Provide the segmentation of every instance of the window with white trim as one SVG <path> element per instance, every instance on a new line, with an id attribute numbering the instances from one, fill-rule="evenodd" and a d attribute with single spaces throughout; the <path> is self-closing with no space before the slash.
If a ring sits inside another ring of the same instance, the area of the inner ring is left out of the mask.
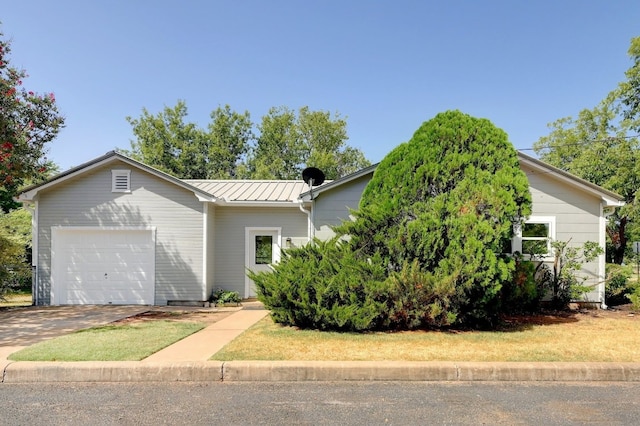
<path id="1" fill-rule="evenodd" d="M 514 236 L 512 247 L 514 252 L 517 251 L 524 255 L 548 258 L 553 256 L 551 245 L 551 241 L 555 240 L 555 217 L 532 216 L 516 229 Z"/>
<path id="2" fill-rule="evenodd" d="M 112 170 L 112 192 L 124 192 L 126 193 L 131 192 L 130 185 L 130 170 Z"/>

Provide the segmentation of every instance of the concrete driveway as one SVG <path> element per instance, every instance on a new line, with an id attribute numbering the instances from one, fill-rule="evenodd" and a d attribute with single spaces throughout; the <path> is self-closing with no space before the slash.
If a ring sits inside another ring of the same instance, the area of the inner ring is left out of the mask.
<path id="1" fill-rule="evenodd" d="M 8 353 L 13 352 L 21 347 L 28 346 L 41 341 L 59 336 L 77 330 L 105 324 L 151 310 L 150 306 L 85 305 L 81 306 L 46 306 L 0 309 L 0 358 Z"/>

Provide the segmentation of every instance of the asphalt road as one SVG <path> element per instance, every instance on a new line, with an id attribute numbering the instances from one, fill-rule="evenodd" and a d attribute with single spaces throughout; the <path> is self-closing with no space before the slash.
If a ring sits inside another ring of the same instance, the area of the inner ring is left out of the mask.
<path id="1" fill-rule="evenodd" d="M 441 383 L 387 383 L 371 382 L 305 383 L 142 383 L 0 384 L 0 424 L 7 425 L 178 425 L 285 425 L 416 425 L 421 424 L 486 425 L 635 425 L 640 421 L 640 383 Z"/>

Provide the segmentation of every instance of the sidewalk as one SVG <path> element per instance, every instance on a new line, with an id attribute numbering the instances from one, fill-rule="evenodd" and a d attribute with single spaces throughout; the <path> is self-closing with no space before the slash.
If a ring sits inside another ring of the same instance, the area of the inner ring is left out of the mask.
<path id="1" fill-rule="evenodd" d="M 1 383 L 50 382 L 139 382 L 162 381 L 393 381 L 632 381 L 640 381 L 640 363 L 584 363 L 468 362 L 332 361 L 206 361 L 215 353 L 251 326 L 267 315 L 268 311 L 255 306 L 248 306 L 141 361 L 113 362 L 15 362 L 6 360 L 6 356 L 15 348 L 8 348 L 0 354 Z"/>

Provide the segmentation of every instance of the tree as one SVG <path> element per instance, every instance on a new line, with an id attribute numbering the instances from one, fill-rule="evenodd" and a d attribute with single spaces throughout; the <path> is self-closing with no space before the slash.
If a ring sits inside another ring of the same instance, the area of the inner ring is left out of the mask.
<path id="1" fill-rule="evenodd" d="M 514 261 L 501 254 L 504 241 L 511 238 L 514 225 L 530 214 L 531 200 L 526 176 L 520 169 L 517 155 L 505 132 L 497 128 L 488 120 L 475 118 L 457 111 L 447 111 L 424 123 L 414 134 L 410 141 L 397 147 L 382 160 L 362 196 L 355 222 L 344 224 L 343 232 L 350 234 L 353 248 L 366 255 L 381 254 L 390 271 L 401 271 L 409 262 L 418 261 L 421 269 L 454 281 L 461 321 L 480 320 L 491 312 L 490 305 L 496 302 L 501 282 L 509 279 L 514 267 Z"/>
<path id="2" fill-rule="evenodd" d="M 167 107 L 155 116 L 144 109 L 141 117 L 136 119 L 127 116 L 137 140 L 131 141 L 131 150 L 123 152 L 138 160 L 183 179 L 235 179 L 240 178 L 263 179 L 300 179 L 303 168 L 308 165 L 321 168 L 329 179 L 334 179 L 358 170 L 370 164 L 360 150 L 347 146 L 346 121 L 338 116 L 332 118 L 327 111 L 310 111 L 308 107 L 301 108 L 298 113 L 285 107 L 271 108 L 257 127 L 261 135 L 255 136 L 249 112 L 239 113 L 232 110 L 229 105 L 219 107 L 211 113 L 207 131 L 186 120 L 188 110 L 184 101 L 179 101 L 173 108 Z"/>
<path id="3" fill-rule="evenodd" d="M 29 286 L 31 275 L 31 269 L 29 265 L 31 246 L 31 216 L 25 209 L 16 209 L 8 213 L 0 212 L 0 300 L 8 292 L 19 288 Z"/>
<path id="4" fill-rule="evenodd" d="M 638 111 L 638 95 L 640 88 L 640 38 L 635 38 L 629 51 L 635 64 L 626 72 L 628 80 L 623 82 L 593 109 L 585 109 L 579 112 L 577 118 L 568 117 L 562 118 L 550 124 L 550 134 L 539 139 L 534 145 L 534 149 L 541 159 L 546 162 L 619 194 L 625 197 L 626 205 L 618 210 L 610 217 L 607 227 L 607 233 L 609 240 L 607 258 L 619 265 L 623 262 L 631 229 L 638 226 L 633 223 L 640 217 L 640 208 L 637 191 L 640 185 L 640 148 L 638 135 L 634 133 L 640 130 L 640 111 Z"/>
<path id="5" fill-rule="evenodd" d="M 258 126 L 260 134 L 249 161 L 250 172 L 253 179 L 299 179 L 302 168 L 302 160 L 305 151 L 297 129 L 295 112 L 285 107 L 271 107 Z"/>
<path id="6" fill-rule="evenodd" d="M 347 136 L 346 121 L 337 114 L 333 117 L 327 111 L 311 111 L 307 106 L 300 108 L 297 115 L 294 111 L 285 107 L 271 108 L 258 127 L 260 132 L 249 163 L 253 178 L 279 179 L 299 179 L 304 168 L 310 166 L 322 169 L 328 179 L 335 179 L 358 170 L 370 164 L 360 150 L 346 145 Z"/>
<path id="7" fill-rule="evenodd" d="M 48 163 L 46 156 L 46 144 L 53 140 L 64 125 L 64 119 L 58 112 L 53 92 L 43 95 L 28 90 L 23 87 L 23 81 L 27 76 L 26 71 L 10 66 L 9 55 L 11 51 L 10 42 L 1 39 L 3 35 L 0 31 L 0 208 L 6 213 L 19 206 L 13 199 L 20 187 L 29 179 L 36 179 L 46 171 Z"/>
<path id="8" fill-rule="evenodd" d="M 625 72 L 627 79 L 619 85 L 621 92 L 621 101 L 626 108 L 624 111 L 624 117 L 631 120 L 636 119 L 635 131 L 640 131 L 640 45 L 640 37 L 636 37 L 632 39 L 628 53 L 634 64 Z"/>
<path id="9" fill-rule="evenodd" d="M 248 110 L 242 114 L 232 111 L 228 104 L 224 108 L 219 107 L 211 113 L 211 122 L 208 127 L 209 131 L 207 138 L 209 143 L 207 179 L 225 179 L 246 177 L 248 172 L 245 162 L 245 157 L 250 147 L 250 143 L 253 139 L 252 124 Z"/>
<path id="10" fill-rule="evenodd" d="M 185 123 L 184 119 L 188 114 L 186 105 L 184 101 L 179 101 L 173 108 L 165 107 L 163 111 L 154 116 L 144 107 L 141 118 L 135 119 L 127 116 L 127 120 L 132 126 L 133 132 L 137 139 L 131 142 L 131 151 L 124 151 L 133 158 L 180 178 L 189 179 L 206 179 L 208 170 L 208 149 L 204 132 L 192 123 Z"/>

